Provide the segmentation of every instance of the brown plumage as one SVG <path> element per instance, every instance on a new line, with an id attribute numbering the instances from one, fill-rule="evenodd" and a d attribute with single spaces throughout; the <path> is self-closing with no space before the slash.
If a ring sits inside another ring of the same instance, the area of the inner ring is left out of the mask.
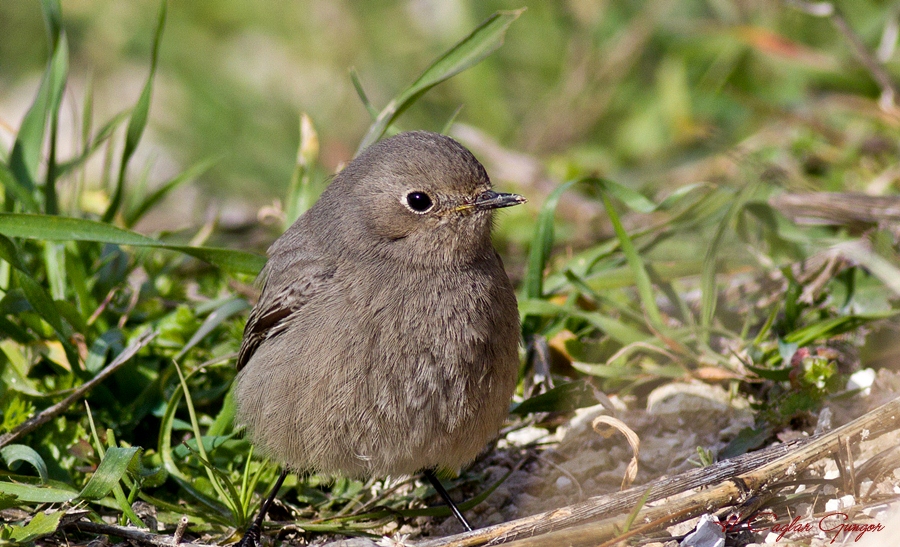
<path id="1" fill-rule="evenodd" d="M 316 203 L 271 246 L 260 300 L 249 316 L 239 357 L 235 391 L 238 424 L 245 426 L 250 440 L 266 455 L 296 471 L 322 472 L 357 477 L 410 474 L 434 467 L 455 469 L 473 459 L 503 424 L 517 377 L 519 322 L 514 292 L 490 240 L 492 209 L 525 202 L 519 195 L 493 193 L 486 171 L 468 150 L 448 137 L 426 132 L 409 132 L 374 144 L 338 174 Z"/>

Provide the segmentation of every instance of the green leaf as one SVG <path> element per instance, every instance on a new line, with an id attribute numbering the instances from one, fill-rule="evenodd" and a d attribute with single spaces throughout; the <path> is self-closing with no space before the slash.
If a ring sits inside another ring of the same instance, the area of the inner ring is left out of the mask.
<path id="1" fill-rule="evenodd" d="M 204 443 L 196 443 L 197 455 L 203 465 L 210 483 L 218 495 L 218 499 L 224 501 L 232 515 L 237 521 L 236 526 L 243 526 L 243 520 L 247 513 L 241 505 L 241 497 L 237 492 L 230 478 L 209 464 L 209 458 Z M 195 438 L 203 438 L 202 434 L 190 391 L 185 377 L 176 361 L 174 365 L 180 381 L 192 428 Z"/>
<path id="2" fill-rule="evenodd" d="M 6 389 L 24 394 L 33 397 L 41 397 L 46 394 L 38 388 L 36 381 L 28 377 L 30 370 L 30 360 L 24 353 L 24 347 L 9 339 L 0 341 L 0 349 L 7 359 L 9 366 L 4 366 L 0 372 L 0 380 Z M 26 404 L 20 398 L 6 399 L 2 425 L 8 431 L 28 419 L 34 411 L 32 405 Z"/>
<path id="3" fill-rule="evenodd" d="M 30 272 L 20 260 L 14 244 L 6 237 L 0 235 L 0 259 L 5 260 L 17 270 L 16 280 L 31 308 L 53 328 L 63 346 L 71 366 L 75 367 L 79 361 L 78 354 L 70 342 L 71 330 L 68 325 L 64 323 L 53 299 L 39 283 L 35 280 Z"/>
<path id="4" fill-rule="evenodd" d="M 628 265 L 594 272 L 588 277 L 583 278 L 583 282 L 592 290 L 599 293 L 632 286 L 636 284 L 636 278 L 633 270 Z M 669 282 L 676 279 L 698 275 L 702 270 L 703 261 L 695 260 L 686 260 L 662 264 L 654 263 L 653 267 L 656 279 L 662 282 Z"/>
<path id="5" fill-rule="evenodd" d="M 519 312 L 521 317 L 534 316 L 552 317 L 557 316 L 567 316 L 581 319 L 588 322 L 622 345 L 626 345 L 646 340 L 651 337 L 640 330 L 630 326 L 615 319 L 596 312 L 587 312 L 571 307 L 562 306 L 540 299 L 518 299 Z"/>
<path id="6" fill-rule="evenodd" d="M 265 264 L 265 257 L 239 250 L 167 244 L 146 236 L 101 222 L 78 218 L 44 215 L 0 213 L 0 233 L 8 237 L 19 237 L 27 239 L 93 241 L 121 245 L 144 246 L 179 251 L 230 271 L 256 275 Z"/>
<path id="7" fill-rule="evenodd" d="M 61 6 L 59 0 L 41 0 L 41 6 L 47 32 L 48 38 L 51 48 L 55 47 L 57 41 L 62 32 L 62 21 Z"/>
<path id="8" fill-rule="evenodd" d="M 250 305 L 242 298 L 234 298 L 228 300 L 214 311 L 210 313 L 202 324 L 190 339 L 176 355 L 173 360 L 177 361 L 192 348 L 217 327 L 235 314 L 250 308 Z"/>
<path id="9" fill-rule="evenodd" d="M 91 140 L 85 134 L 85 144 L 81 153 L 77 156 L 63 163 L 58 166 L 58 173 L 61 176 L 78 167 L 88 160 L 115 132 L 121 123 L 128 118 L 128 112 L 126 111 L 117 114 L 103 126 Z M 84 115 L 86 119 L 84 123 L 83 131 L 87 134 L 89 130 L 87 119 L 89 113 L 85 111 Z M 91 103 L 86 100 L 86 105 Z"/>
<path id="10" fill-rule="evenodd" d="M 585 181 L 592 182 L 599 184 L 603 191 L 608 195 L 614 197 L 633 210 L 642 213 L 650 213 L 656 211 L 659 206 L 654 203 L 638 192 L 608 179 L 585 179 Z"/>
<path id="11" fill-rule="evenodd" d="M 0 448 L 0 455 L 10 470 L 16 471 L 22 462 L 28 463 L 37 471 L 42 483 L 47 483 L 49 476 L 47 466 L 43 459 L 35 450 L 28 446 L 19 444 L 12 444 Z"/>
<path id="12" fill-rule="evenodd" d="M 118 447 L 111 447 L 106 449 L 106 453 L 97 469 L 79 494 L 80 499 L 93 500 L 98 500 L 107 496 L 123 477 L 140 453 L 141 448 L 137 447 L 122 448 Z"/>
<path id="13" fill-rule="evenodd" d="M 579 311 L 572 314 L 573 316 L 587 321 L 597 328 L 606 333 L 610 338 L 623 345 L 627 345 L 647 340 L 652 337 L 642 331 L 615 319 L 596 312 L 589 312 Z"/>
<path id="14" fill-rule="evenodd" d="M 518 404 L 510 412 L 520 416 L 541 412 L 568 412 L 576 409 L 596 405 L 597 401 L 590 385 L 582 381 L 574 381 L 557 386 L 544 393 L 532 397 Z"/>
<path id="15" fill-rule="evenodd" d="M 766 425 L 755 428 L 745 427 L 738 434 L 718 455 L 719 460 L 729 459 L 743 454 L 749 451 L 759 447 L 772 435 L 773 431 L 771 426 Z"/>
<path id="16" fill-rule="evenodd" d="M 445 134 L 449 133 L 451 128 L 455 122 L 458 116 L 463 109 L 464 105 L 460 104 L 454 111 L 445 123 L 443 129 L 442 127 L 441 133 Z"/>
<path id="17" fill-rule="evenodd" d="M 79 494 L 73 490 L 64 489 L 57 486 L 42 486 L 20 483 L 13 483 L 4 481 L 0 481 L 0 493 L 10 495 L 16 496 L 19 501 L 37 503 L 62 503 L 75 499 Z"/>
<path id="18" fill-rule="evenodd" d="M 784 337 L 784 342 L 795 344 L 799 347 L 805 346 L 817 340 L 829 339 L 857 328 L 871 322 L 896 316 L 900 310 L 891 310 L 891 311 L 843 316 L 821 321 L 793 331 Z"/>
<path id="19" fill-rule="evenodd" d="M 22 120 L 10 157 L 9 168 L 22 187 L 29 191 L 35 189 L 47 122 L 54 104 L 54 98 L 61 93 L 60 75 L 67 70 L 68 58 L 68 51 L 66 47 L 57 47 L 43 76 L 34 101 Z M 61 81 L 64 85 L 64 76 Z"/>
<path id="20" fill-rule="evenodd" d="M 132 111 L 126 131 L 126 136 L 119 167 L 118 179 L 109 205 L 103 216 L 104 222 L 109 222 L 114 218 L 122 203 L 127 166 L 142 137 L 148 118 L 153 85 L 157 68 L 159 51 L 167 13 L 167 0 L 161 0 L 158 14 L 151 55 L 151 64 L 149 74 L 138 100 Z"/>
<path id="21" fill-rule="evenodd" d="M 10 539 L 21 544 L 27 544 L 32 542 L 37 538 L 54 533 L 57 529 L 62 518 L 65 514 L 65 511 L 58 511 L 48 514 L 41 511 L 34 514 L 30 522 L 23 527 L 13 526 L 10 535 Z"/>
<path id="22" fill-rule="evenodd" d="M 65 258 L 66 254 L 64 244 L 52 242 L 46 242 L 43 246 L 43 256 L 46 276 L 50 291 L 54 300 L 61 300 L 65 299 L 66 291 L 68 285 L 66 277 Z"/>
<path id="23" fill-rule="evenodd" d="M 546 199 L 540 211 L 538 216 L 534 235 L 532 239 L 523 287 L 525 298 L 543 298 L 543 273 L 550 255 L 554 239 L 554 221 L 556 208 L 562 194 L 579 180 L 572 180 L 558 186 Z"/>
<path id="24" fill-rule="evenodd" d="M 173 480 L 179 484 L 188 494 L 208 508 L 212 510 L 212 513 L 207 513 L 208 518 L 224 523 L 233 523 L 233 513 L 218 500 L 203 493 L 201 489 L 196 487 L 193 481 L 177 467 L 174 457 L 174 451 L 172 447 L 172 433 L 175 416 L 184 393 L 184 389 L 175 389 L 169 398 L 160 425 L 157 450 L 160 456 L 165 470 Z"/>
<path id="25" fill-rule="evenodd" d="M 871 274 L 883 282 L 882 283 L 896 295 L 900 296 L 900 268 L 875 252 L 862 245 L 846 245 L 842 247 L 842 253 L 863 267 Z"/>
<path id="26" fill-rule="evenodd" d="M 377 119 L 378 113 L 377 109 L 372 105 L 362 85 L 356 70 L 351 68 L 350 73 L 350 78 L 358 96 L 366 109 L 369 113 L 373 120 Z"/>
<path id="27" fill-rule="evenodd" d="M 195 179 L 201 175 L 214 165 L 219 158 L 203 160 L 175 176 L 144 198 L 136 205 L 125 213 L 125 225 L 132 228 L 147 212 L 161 201 L 171 192 L 180 186 Z"/>
<path id="28" fill-rule="evenodd" d="M 377 141 L 396 118 L 417 100 L 422 95 L 436 85 L 480 62 L 503 44 L 507 29 L 523 12 L 525 8 L 513 11 L 497 11 L 477 27 L 472 32 L 434 61 L 419 77 L 412 85 L 392 100 L 388 104 L 379 114 L 360 143 L 356 155 Z"/>
<path id="29" fill-rule="evenodd" d="M 10 170 L 0 162 L 0 182 L 6 190 L 8 195 L 12 195 L 21 206 L 23 210 L 30 212 L 39 212 L 39 207 L 38 203 L 34 198 L 30 190 L 18 180 Z"/>
<path id="30" fill-rule="evenodd" d="M 789 381 L 791 369 L 790 367 L 778 369 L 773 369 L 751 366 L 753 365 L 745 365 L 747 369 L 753 372 L 762 378 L 774 381 L 781 382 Z"/>
<path id="31" fill-rule="evenodd" d="M 84 365 L 86 370 L 92 374 L 96 374 L 105 366 L 107 357 L 112 349 L 121 351 L 123 345 L 124 339 L 122 331 L 116 329 L 112 329 L 105 332 L 93 342 L 89 350 Z"/>
<path id="32" fill-rule="evenodd" d="M 67 81 L 69 56 L 68 43 L 65 32 L 60 32 L 50 66 L 50 97 L 49 101 L 50 129 L 49 150 L 47 156 L 47 167 L 46 180 L 44 185 L 45 205 L 45 212 L 49 214 L 56 214 L 58 210 L 56 191 L 56 182 L 58 175 L 58 168 L 56 159 L 59 113 L 64 89 Z"/>
<path id="33" fill-rule="evenodd" d="M 208 247 L 197 247 L 163 244 L 152 245 L 159 248 L 178 251 L 217 266 L 228 271 L 256 275 L 261 271 L 266 262 L 266 258 L 256 254 L 238 250 Z"/>
<path id="34" fill-rule="evenodd" d="M 151 246 L 161 243 L 156 240 L 137 233 L 121 229 L 105 223 L 78 218 L 44 215 L 6 213 L 0 215 L 0 232 L 8 237 L 17 237 L 29 239 L 67 241 L 68 240 L 95 241 L 120 245 L 138 245 Z"/>
<path id="35" fill-rule="evenodd" d="M 701 319 L 700 323 L 702 331 L 708 335 L 715 314 L 718 296 L 716 284 L 717 257 L 726 233 L 738 213 L 755 190 L 757 183 L 749 183 L 740 190 L 730 205 L 727 212 L 718 225 L 713 239 L 707 247 L 701 279 Z"/>
<path id="36" fill-rule="evenodd" d="M 658 332 L 665 332 L 666 328 L 655 299 L 649 274 L 642 259 L 624 228 L 617 212 L 611 203 L 608 190 L 611 186 L 606 181 L 602 181 L 605 186 L 602 193 L 602 200 L 615 232 L 626 260 L 635 277 L 635 283 L 641 303 L 643 309 L 651 326 Z"/>
<path id="37" fill-rule="evenodd" d="M 234 390 L 231 389 L 226 392 L 222 406 L 212 423 L 207 429 L 207 435 L 214 436 L 222 435 L 231 428 L 234 419 L 235 411 Z"/>

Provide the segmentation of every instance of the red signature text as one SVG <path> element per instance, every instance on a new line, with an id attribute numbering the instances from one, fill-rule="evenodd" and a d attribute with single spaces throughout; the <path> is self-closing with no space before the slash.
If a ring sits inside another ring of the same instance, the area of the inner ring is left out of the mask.
<path id="1" fill-rule="evenodd" d="M 791 521 L 784 523 L 767 524 L 766 521 L 777 520 L 777 515 L 771 511 L 764 511 L 755 514 L 745 521 L 740 514 L 730 516 L 727 520 L 718 523 L 724 533 L 744 530 L 754 532 L 770 531 L 778 534 L 776 542 L 782 540 L 788 533 L 810 533 L 820 529 L 830 538 L 832 543 L 843 533 L 848 535 L 855 534 L 853 541 L 858 543 L 867 532 L 879 532 L 884 530 L 884 526 L 880 523 L 860 523 L 848 522 L 851 516 L 842 512 L 834 512 L 826 514 L 816 521 L 795 516 Z"/>

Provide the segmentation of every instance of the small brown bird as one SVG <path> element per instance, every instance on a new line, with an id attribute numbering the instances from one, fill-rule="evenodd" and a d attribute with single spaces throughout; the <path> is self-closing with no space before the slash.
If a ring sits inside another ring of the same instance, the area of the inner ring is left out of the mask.
<path id="1" fill-rule="evenodd" d="M 400 134 L 371 146 L 336 176 L 315 205 L 295 222 L 269 249 L 261 296 L 246 325 L 237 364 L 239 372 L 236 381 L 237 424 L 245 426 L 248 437 L 264 455 L 283 464 L 285 470 L 363 477 L 412 474 L 423 471 L 468 528 L 432 472 L 439 468 L 456 469 L 474 459 L 503 424 L 518 377 L 519 318 L 513 289 L 490 239 L 493 209 L 524 203 L 522 196 L 494 192 L 484 168 L 466 148 L 446 136 L 419 131 Z"/>

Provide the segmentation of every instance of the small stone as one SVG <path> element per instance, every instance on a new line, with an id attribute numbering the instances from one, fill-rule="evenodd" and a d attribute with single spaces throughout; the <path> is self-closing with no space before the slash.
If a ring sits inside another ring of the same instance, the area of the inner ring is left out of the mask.
<path id="1" fill-rule="evenodd" d="M 327 543 L 321 547 L 380 547 L 375 542 L 367 538 L 355 537 L 357 538 L 347 538 Z"/>
<path id="2" fill-rule="evenodd" d="M 850 377 L 847 383 L 847 389 L 850 390 L 861 389 L 863 395 L 869 395 L 877 373 L 872 368 L 864 368 L 853 373 Z"/>
<path id="3" fill-rule="evenodd" d="M 714 412 L 723 413 L 731 410 L 730 397 L 727 391 L 720 387 L 701 383 L 669 383 L 654 390 L 648 395 L 647 404 L 647 413 L 655 415 L 662 415 L 667 414 L 682 415 L 693 412 Z"/>
<path id="4" fill-rule="evenodd" d="M 708 514 L 705 514 L 700 517 L 696 530 L 687 535 L 681 542 L 681 547 L 724 547 L 725 543 L 725 533 L 716 516 Z"/>
<path id="5" fill-rule="evenodd" d="M 538 441 L 548 436 L 549 433 L 547 429 L 532 426 L 528 426 L 508 433 L 498 444 L 502 449 L 503 444 L 511 446 L 524 446 Z"/>

